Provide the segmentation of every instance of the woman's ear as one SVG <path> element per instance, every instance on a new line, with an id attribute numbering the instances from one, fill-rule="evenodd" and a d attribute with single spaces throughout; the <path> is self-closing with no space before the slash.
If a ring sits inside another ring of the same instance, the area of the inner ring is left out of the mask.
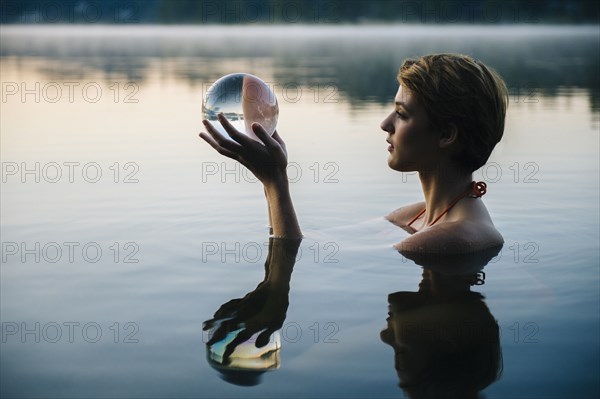
<path id="1" fill-rule="evenodd" d="M 458 127 L 453 123 L 451 122 L 446 125 L 445 129 L 441 133 L 439 140 L 439 144 L 440 148 L 446 148 L 457 142 L 458 138 Z"/>

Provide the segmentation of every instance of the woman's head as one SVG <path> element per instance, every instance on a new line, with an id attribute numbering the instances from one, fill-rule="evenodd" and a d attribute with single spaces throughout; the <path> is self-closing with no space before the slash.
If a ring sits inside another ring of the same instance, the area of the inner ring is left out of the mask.
<path id="1" fill-rule="evenodd" d="M 446 276 L 446 294 L 440 295 L 427 290 L 416 292 L 397 292 L 389 295 L 389 316 L 387 320 L 387 328 L 380 332 L 381 340 L 394 348 L 394 365 L 400 380 L 400 386 L 409 398 L 477 398 L 479 392 L 497 380 L 502 373 L 502 354 L 500 344 L 500 330 L 496 320 L 485 303 L 480 293 L 461 290 L 451 294 L 452 279 L 461 287 L 468 276 Z"/>
<path id="2" fill-rule="evenodd" d="M 431 168 L 431 163 L 440 154 L 407 154 L 425 148 L 443 151 L 450 155 L 457 165 L 469 172 L 476 170 L 485 164 L 495 146 L 502 138 L 508 99 L 507 89 L 502 79 L 497 73 L 480 62 L 468 56 L 451 54 L 434 54 L 404 61 L 397 76 L 400 86 L 396 99 L 397 112 L 384 120 L 381 127 L 390 134 L 400 133 L 405 137 L 395 137 L 391 139 L 393 149 L 389 162 L 391 167 L 398 170 L 417 170 L 425 165 Z M 410 148 L 403 149 L 395 147 L 415 143 L 419 144 L 416 149 Z M 425 132 L 432 133 L 424 138 L 411 137 Z M 412 110 L 402 109 L 402 103 L 412 105 Z M 429 165 L 418 161 L 425 156 Z"/>

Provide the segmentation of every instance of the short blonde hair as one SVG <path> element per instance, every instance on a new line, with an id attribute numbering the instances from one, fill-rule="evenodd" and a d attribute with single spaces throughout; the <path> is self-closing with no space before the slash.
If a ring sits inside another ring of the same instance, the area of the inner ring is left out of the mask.
<path id="1" fill-rule="evenodd" d="M 458 141 L 463 145 L 463 151 L 457 161 L 471 172 L 477 170 L 486 163 L 493 149 L 503 136 L 506 112 L 508 105 L 508 91 L 502 78 L 492 69 L 469 56 L 457 54 L 433 54 L 414 59 L 404 60 L 397 77 L 400 84 L 407 88 L 420 104 L 424 106 L 431 123 L 431 127 L 443 129 L 453 122 L 458 129 Z"/>

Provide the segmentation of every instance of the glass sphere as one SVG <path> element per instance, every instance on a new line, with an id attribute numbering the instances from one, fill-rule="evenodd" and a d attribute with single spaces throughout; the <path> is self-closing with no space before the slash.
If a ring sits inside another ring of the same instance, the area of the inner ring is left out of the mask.
<path id="1" fill-rule="evenodd" d="M 237 345 L 229 358 L 229 363 L 225 364 L 224 354 L 227 347 L 245 328 L 241 328 L 234 331 L 230 331 L 223 339 L 207 347 L 207 358 L 213 367 L 218 366 L 219 369 L 227 368 L 231 368 L 260 371 L 270 370 L 279 368 L 280 362 L 281 337 L 279 330 L 272 332 L 268 344 L 258 349 L 255 344 L 257 338 L 260 332 L 256 333 L 249 339 Z"/>
<path id="2" fill-rule="evenodd" d="M 260 123 L 269 135 L 273 135 L 277 123 L 279 110 L 277 100 L 271 88 L 259 78 L 253 75 L 244 73 L 234 73 L 222 77 L 212 84 L 203 100 L 203 117 L 209 121 L 224 137 L 230 139 L 230 137 L 217 119 L 217 115 L 222 112 L 229 121 L 238 131 L 255 140 L 262 142 L 254 133 L 251 127 L 254 122 Z"/>

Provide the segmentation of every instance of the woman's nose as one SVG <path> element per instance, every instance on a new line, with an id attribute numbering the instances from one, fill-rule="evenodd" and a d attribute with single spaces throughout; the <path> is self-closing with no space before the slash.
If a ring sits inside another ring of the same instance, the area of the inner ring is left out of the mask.
<path id="1" fill-rule="evenodd" d="M 393 115 L 390 115 L 387 117 L 381 122 L 380 127 L 383 131 L 390 133 L 390 134 L 394 132 L 393 125 L 391 122 L 391 116 Z"/>

